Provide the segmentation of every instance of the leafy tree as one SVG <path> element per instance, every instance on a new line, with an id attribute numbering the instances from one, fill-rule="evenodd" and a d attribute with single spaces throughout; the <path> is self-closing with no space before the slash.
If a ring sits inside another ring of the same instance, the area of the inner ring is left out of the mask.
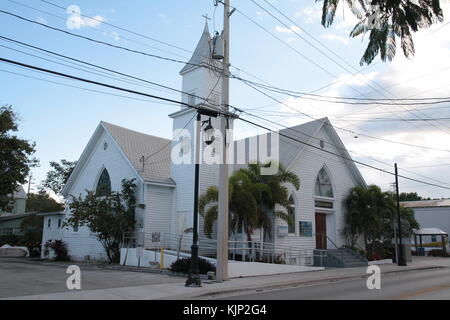
<path id="1" fill-rule="evenodd" d="M 366 250 L 370 255 L 373 245 L 376 241 L 391 241 L 394 236 L 394 222 L 397 218 L 396 195 L 391 192 L 382 192 L 378 186 L 371 185 L 366 188 L 359 186 L 352 188 L 345 201 L 347 212 L 345 218 L 345 227 L 343 231 L 346 236 L 350 246 L 355 246 L 357 239 L 361 236 L 364 238 Z M 414 211 L 409 208 L 401 206 L 400 211 L 403 236 L 408 236 L 414 228 L 420 227 L 414 217 Z"/>
<path id="2" fill-rule="evenodd" d="M 40 256 L 41 244 L 42 240 L 43 226 L 44 216 L 39 216 L 35 214 L 32 214 L 25 217 L 24 218 L 21 223 L 21 230 L 23 234 L 21 241 L 23 246 L 24 244 L 29 250 L 31 256 L 36 257 Z"/>
<path id="3" fill-rule="evenodd" d="M 289 191 L 285 184 L 292 184 L 297 191 L 300 186 L 300 181 L 297 175 L 287 170 L 280 164 L 278 164 L 279 168 L 276 174 L 272 175 L 265 175 L 261 174 L 261 169 L 270 167 L 272 162 L 269 162 L 265 164 L 255 163 L 251 164 L 250 163 L 246 169 L 241 169 L 242 172 L 249 177 L 251 181 L 255 186 L 253 190 L 253 194 L 257 202 L 257 208 L 258 214 L 257 227 L 261 229 L 263 232 L 267 232 L 268 236 L 272 236 L 273 221 L 276 216 L 291 225 L 295 223 L 287 213 L 290 205 L 289 198 Z M 280 206 L 282 210 L 276 210 L 276 206 Z"/>
<path id="4" fill-rule="evenodd" d="M 10 200 L 10 195 L 14 193 L 18 185 L 26 183 L 30 168 L 38 164 L 38 160 L 31 156 L 35 151 L 35 144 L 11 134 L 18 131 L 17 118 L 13 111 L 11 106 L 4 106 L 0 108 L 0 196 L 0 207 L 6 206 Z"/>
<path id="5" fill-rule="evenodd" d="M 42 187 L 46 188 L 51 190 L 57 194 L 60 194 L 64 186 L 69 178 L 77 163 L 77 161 L 70 161 L 62 159 L 60 163 L 53 161 L 50 162 L 50 165 L 53 169 L 47 172 L 46 179 L 42 183 Z"/>
<path id="6" fill-rule="evenodd" d="M 236 230 L 243 224 L 245 232 L 249 241 L 251 241 L 252 230 L 257 224 L 257 216 L 256 201 L 251 192 L 252 187 L 251 183 L 247 177 L 239 172 L 235 172 L 229 179 L 229 232 Z M 212 237 L 213 225 L 217 219 L 218 211 L 218 189 L 214 186 L 210 186 L 207 190 L 199 199 L 199 213 L 204 219 L 204 233 L 210 238 Z M 204 211 L 208 205 L 210 205 L 206 212 Z"/>
<path id="7" fill-rule="evenodd" d="M 399 38 L 401 47 L 405 56 L 409 58 L 413 56 L 415 51 L 412 33 L 416 32 L 420 29 L 427 28 L 435 23 L 443 21 L 443 13 L 438 0 L 427 0 L 413 1 L 391 0 L 384 1 L 380 0 L 345 0 L 344 2 L 349 6 L 352 12 L 359 20 L 349 35 L 353 38 L 370 32 L 368 45 L 361 59 L 360 64 L 370 64 L 379 53 L 382 61 L 392 60 L 396 54 L 397 42 L 397 38 Z M 322 15 L 322 25 L 327 28 L 333 24 L 339 0 L 323 0 Z"/>
<path id="8" fill-rule="evenodd" d="M 417 201 L 424 200 L 424 198 L 418 195 L 417 192 L 411 192 L 409 193 L 403 192 L 399 194 L 399 200 L 402 201 Z"/>
<path id="9" fill-rule="evenodd" d="M 129 180 L 123 178 L 121 192 L 112 191 L 110 195 L 98 197 L 95 192 L 86 190 L 87 194 L 84 198 L 82 196 L 76 197 L 72 196 L 69 206 L 71 210 L 71 215 L 64 224 L 72 227 L 87 226 L 96 236 L 104 248 L 108 258 L 111 263 L 115 263 L 119 262 L 120 254 L 120 244 L 122 240 L 124 232 L 129 232 L 134 230 L 136 201 L 135 192 L 137 187 L 133 179 Z"/>
<path id="10" fill-rule="evenodd" d="M 270 167 L 270 162 L 263 165 L 259 163 L 249 164 L 247 168 L 238 170 L 231 175 L 229 182 L 229 211 L 230 216 L 229 221 L 230 225 L 229 230 L 234 230 L 236 234 L 238 230 L 243 224 L 245 234 L 250 243 L 254 228 L 262 228 L 266 230 L 270 233 L 273 219 L 278 217 L 290 223 L 294 223 L 290 218 L 286 212 L 289 205 L 289 193 L 287 187 L 283 184 L 292 183 L 298 191 L 300 182 L 298 177 L 291 172 L 286 170 L 280 165 L 277 174 L 271 175 L 261 175 L 261 168 L 266 167 Z M 217 211 L 218 191 L 214 186 L 207 189 L 206 193 L 199 198 L 199 212 L 204 218 L 204 230 L 206 235 L 211 237 L 213 224 L 217 217 Z M 276 205 L 280 205 L 284 210 L 275 210 Z M 206 213 L 205 211 L 206 205 L 210 205 Z"/>
<path id="11" fill-rule="evenodd" d="M 41 190 L 37 193 L 32 193 L 28 194 L 28 197 L 26 205 L 26 212 L 56 212 L 64 210 L 64 206 L 60 203 L 59 203 L 49 196 L 50 195 L 44 191 L 46 190 Z"/>

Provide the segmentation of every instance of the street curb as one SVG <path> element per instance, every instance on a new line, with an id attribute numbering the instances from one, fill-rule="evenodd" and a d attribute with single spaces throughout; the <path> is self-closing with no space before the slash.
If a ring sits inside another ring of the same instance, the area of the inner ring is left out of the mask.
<path id="1" fill-rule="evenodd" d="M 286 288 L 295 287 L 299 285 L 316 284 L 320 283 L 333 282 L 344 280 L 354 279 L 361 278 L 367 278 L 370 274 L 361 274 L 357 275 L 353 275 L 342 277 L 333 277 L 293 282 L 288 282 L 280 284 L 264 285 L 248 288 L 232 289 L 220 291 L 214 291 L 200 294 L 196 295 L 191 295 L 190 298 L 197 298 L 210 296 L 215 295 L 233 294 L 237 293 L 253 291 L 258 290 L 266 290 L 282 288 Z M 445 268 L 449 268 L 444 266 L 428 266 L 426 267 L 422 267 L 407 269 L 399 270 L 395 270 L 383 272 L 383 274 L 389 274 L 416 271 Z"/>

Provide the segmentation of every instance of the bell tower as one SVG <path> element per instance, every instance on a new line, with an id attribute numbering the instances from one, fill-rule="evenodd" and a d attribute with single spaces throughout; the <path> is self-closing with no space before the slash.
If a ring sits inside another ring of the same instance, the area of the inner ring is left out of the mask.
<path id="1" fill-rule="evenodd" d="M 192 226 L 194 187 L 194 150 L 196 118 L 196 110 L 181 104 L 180 110 L 169 115 L 173 120 L 173 130 L 171 176 L 176 184 L 174 215 L 172 221 L 172 233 L 179 233 L 181 229 L 185 229 Z M 182 92 L 181 101 L 192 106 L 202 106 L 219 109 L 221 98 L 221 62 L 212 58 L 213 39 L 210 34 L 207 21 L 206 22 L 203 31 L 191 58 L 180 71 L 182 78 Z M 213 165 L 200 165 L 200 194 L 202 194 L 209 185 L 216 185 L 217 175 L 217 168 Z M 219 119 L 211 119 L 211 123 L 214 128 L 219 128 Z M 202 121 L 208 120 L 208 117 L 202 116 Z M 179 158 L 183 159 L 181 164 Z M 178 162 L 173 160 L 177 158 Z"/>

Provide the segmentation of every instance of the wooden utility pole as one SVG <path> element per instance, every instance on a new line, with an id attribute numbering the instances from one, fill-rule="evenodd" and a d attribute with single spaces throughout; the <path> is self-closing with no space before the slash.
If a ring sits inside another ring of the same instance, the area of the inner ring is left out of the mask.
<path id="1" fill-rule="evenodd" d="M 399 195 L 398 174 L 397 163 L 395 163 L 395 170 L 396 198 L 397 206 L 398 226 L 398 236 L 399 242 L 398 247 L 397 264 L 400 266 L 406 266 L 406 262 L 404 260 L 403 250 L 402 237 L 401 223 L 400 206 Z M 395 230 L 395 225 L 394 228 Z"/>
<path id="2" fill-rule="evenodd" d="M 224 50 L 222 84 L 221 109 L 224 115 L 221 119 L 221 124 L 222 142 L 223 146 L 222 151 L 222 163 L 220 164 L 219 177 L 218 222 L 217 251 L 216 280 L 220 282 L 228 279 L 228 216 L 229 212 L 228 185 L 229 173 L 228 169 L 227 148 L 228 110 L 229 112 L 229 53 L 230 44 L 229 40 L 230 0 L 223 0 L 224 9 L 223 28 Z"/>

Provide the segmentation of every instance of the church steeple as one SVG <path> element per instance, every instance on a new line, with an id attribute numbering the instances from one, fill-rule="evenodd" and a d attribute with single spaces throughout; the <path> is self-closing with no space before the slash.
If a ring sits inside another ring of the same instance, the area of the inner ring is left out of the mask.
<path id="1" fill-rule="evenodd" d="M 211 55 L 211 37 L 209 31 L 208 24 L 209 23 L 205 22 L 204 30 L 191 58 L 187 64 L 180 70 L 180 75 L 183 75 L 188 72 L 197 67 L 196 65 L 207 65 L 207 62 Z"/>
<path id="2" fill-rule="evenodd" d="M 182 77 L 182 101 L 191 105 L 197 105 L 201 103 L 206 103 L 209 105 L 218 105 L 220 102 L 221 91 L 220 72 L 214 70 L 210 66 L 220 67 L 221 64 L 212 59 L 212 41 L 208 26 L 208 22 L 206 21 L 200 38 L 197 44 L 192 56 L 187 64 L 181 69 L 180 74 Z M 203 97 L 207 98 L 207 101 L 201 98 Z M 185 108 L 185 106 L 181 106 L 181 110 Z"/>

